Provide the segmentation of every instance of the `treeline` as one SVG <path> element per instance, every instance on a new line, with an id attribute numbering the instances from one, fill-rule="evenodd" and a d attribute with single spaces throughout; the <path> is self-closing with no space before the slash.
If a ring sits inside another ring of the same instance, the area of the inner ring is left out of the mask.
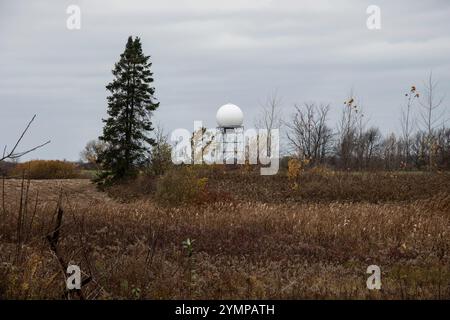
<path id="1" fill-rule="evenodd" d="M 290 154 L 308 161 L 311 165 L 324 164 L 343 170 L 372 170 L 376 169 L 389 170 L 450 170 L 450 128 L 446 126 L 445 111 L 442 98 L 436 98 L 436 92 L 437 84 L 430 75 L 423 89 L 423 98 L 414 85 L 405 95 L 406 101 L 400 116 L 401 133 L 383 135 L 378 127 L 370 126 L 364 115 L 363 109 L 352 96 L 344 103 L 340 119 L 336 127 L 332 128 L 328 123 L 329 105 L 309 103 L 295 106 L 295 111 L 289 121 L 283 121 L 287 129 L 287 137 Z M 279 106 L 276 99 L 270 99 L 269 107 L 264 110 L 264 115 L 277 114 L 274 110 Z"/>
<path id="2" fill-rule="evenodd" d="M 341 169 L 357 170 L 378 169 L 392 170 L 401 169 L 450 169 L 450 128 L 446 127 L 434 129 L 429 132 L 418 130 L 408 138 L 391 134 L 384 136 L 377 127 L 365 127 L 363 121 L 355 121 L 350 114 L 357 110 L 349 108 L 344 113 L 342 121 L 337 130 L 332 130 L 323 119 L 328 114 L 328 106 L 312 104 L 305 104 L 296 108 L 296 115 L 288 125 L 288 141 L 292 154 L 303 159 L 308 159 L 311 164 L 326 164 Z"/>

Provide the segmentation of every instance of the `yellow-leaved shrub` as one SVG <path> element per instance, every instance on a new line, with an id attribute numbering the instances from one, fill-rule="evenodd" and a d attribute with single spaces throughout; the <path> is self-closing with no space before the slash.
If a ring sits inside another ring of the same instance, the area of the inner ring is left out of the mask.
<path id="1" fill-rule="evenodd" d="M 21 177 L 23 174 L 26 178 L 33 179 L 70 179 L 79 177 L 79 171 L 76 165 L 72 163 L 64 161 L 54 160 L 33 160 L 18 164 L 17 164 L 13 170 L 12 169 L 11 175 Z"/>

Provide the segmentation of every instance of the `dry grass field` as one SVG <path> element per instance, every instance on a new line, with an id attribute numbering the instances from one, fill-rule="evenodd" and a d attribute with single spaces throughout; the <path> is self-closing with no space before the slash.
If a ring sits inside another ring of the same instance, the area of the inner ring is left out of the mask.
<path id="1" fill-rule="evenodd" d="M 5 180 L 0 205 L 0 299 L 62 299 L 75 297 L 65 294 L 65 276 L 61 261 L 79 265 L 87 280 L 81 291 L 84 299 L 378 299 L 450 299 L 450 178 L 446 173 L 351 173 L 311 172 L 293 181 L 282 174 L 270 178 L 239 171 L 198 171 L 203 190 L 208 190 L 198 203 L 171 205 L 159 203 L 152 191 L 138 195 L 100 192 L 89 180 Z M 382 289 L 370 291 L 366 288 L 367 267 L 373 264 L 380 266 L 382 273 Z M 49 238 L 54 237 L 58 205 L 61 220 L 56 251 L 52 250 Z"/>

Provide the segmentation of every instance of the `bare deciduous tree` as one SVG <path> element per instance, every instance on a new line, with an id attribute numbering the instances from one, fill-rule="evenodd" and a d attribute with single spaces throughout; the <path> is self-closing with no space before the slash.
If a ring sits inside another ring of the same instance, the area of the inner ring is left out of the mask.
<path id="1" fill-rule="evenodd" d="M 288 129 L 287 138 L 297 155 L 303 158 L 309 159 L 312 163 L 323 162 L 329 149 L 332 136 L 332 131 L 327 125 L 327 117 L 329 110 L 329 105 L 317 105 L 314 103 L 305 103 L 302 105 L 295 105 L 295 113 L 290 123 L 285 123 Z"/>
<path id="2" fill-rule="evenodd" d="M 362 114 L 360 110 L 361 108 L 355 99 L 353 91 L 351 91 L 348 100 L 344 102 L 344 107 L 342 112 L 341 119 L 338 125 L 338 137 L 336 147 L 336 153 L 340 159 L 341 166 L 345 168 L 349 168 L 357 145 L 358 132 L 358 128 L 361 129 L 362 119 L 360 119 Z"/>
<path id="3" fill-rule="evenodd" d="M 444 100 L 444 96 L 437 97 L 436 93 L 439 82 L 434 80 L 433 79 L 433 74 L 431 71 L 427 80 L 424 84 L 424 92 L 422 96 L 422 100 L 420 100 L 420 104 L 423 108 L 421 113 L 422 123 L 427 132 L 431 136 L 435 127 L 439 124 L 438 122 L 442 117 L 445 111 L 446 110 L 442 110 L 437 117 L 436 114 L 440 109 Z"/>
<path id="4" fill-rule="evenodd" d="M 402 111 L 401 120 L 402 133 L 404 145 L 404 163 L 407 168 L 409 164 L 411 149 L 411 135 L 413 131 L 414 123 L 411 112 L 415 101 L 419 98 L 419 94 L 415 86 L 411 86 L 411 88 L 409 92 L 405 94 L 406 100 L 406 104 Z"/>
<path id="5" fill-rule="evenodd" d="M 444 96 L 437 97 L 436 93 L 439 82 L 434 80 L 433 79 L 433 74 L 431 71 L 427 80 L 424 84 L 424 90 L 423 99 L 419 102 L 422 107 L 421 117 L 423 126 L 427 133 L 427 140 L 429 152 L 428 153 L 428 166 L 431 171 L 433 164 L 433 154 L 432 149 L 436 148 L 436 138 L 434 132 L 439 120 L 443 119 L 445 111 L 442 104 L 444 100 Z M 438 117 L 435 113 L 439 113 Z"/>
<path id="6" fill-rule="evenodd" d="M 271 135 L 270 133 L 272 129 L 280 129 L 283 123 L 282 116 L 282 111 L 281 109 L 282 101 L 277 92 L 276 91 L 267 97 L 265 102 L 260 104 L 261 110 L 259 117 L 256 121 L 255 124 L 257 128 L 266 129 L 268 133 L 266 139 L 267 155 L 270 156 L 271 154 Z"/>
<path id="7" fill-rule="evenodd" d="M 396 137 L 393 133 L 387 137 L 383 142 L 383 155 L 385 163 L 385 169 L 390 170 L 394 169 L 396 168 L 395 163 L 396 157 L 398 153 L 397 154 L 397 150 L 398 142 Z"/>
<path id="8" fill-rule="evenodd" d="M 362 133 L 358 140 L 359 145 L 361 150 L 360 164 L 360 168 L 370 168 L 374 166 L 373 162 L 376 155 L 377 157 L 381 147 L 381 141 L 382 137 L 381 133 L 379 129 L 375 127 L 372 127 Z"/>

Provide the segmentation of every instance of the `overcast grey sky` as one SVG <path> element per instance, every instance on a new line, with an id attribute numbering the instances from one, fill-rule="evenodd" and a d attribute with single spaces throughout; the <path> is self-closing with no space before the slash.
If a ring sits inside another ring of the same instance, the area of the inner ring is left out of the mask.
<path id="1" fill-rule="evenodd" d="M 106 84 L 112 79 L 111 70 L 123 49 L 129 35 L 141 36 L 145 54 L 152 56 L 156 95 L 161 104 L 154 117 L 169 131 L 179 127 L 191 129 L 195 120 L 203 120 L 207 127 L 215 127 L 215 112 L 220 105 L 230 102 L 239 105 L 245 113 L 244 126 L 252 126 L 260 102 L 275 89 L 282 98 L 285 117 L 291 114 L 294 103 L 313 101 L 331 104 L 330 124 L 334 124 L 351 87 L 361 100 L 367 117 L 384 132 L 399 131 L 400 106 L 404 103 L 404 94 L 413 83 L 420 89 L 430 69 L 440 82 L 440 91 L 444 94 L 450 92 L 450 0 L 413 1 L 355 0 L 226 0 L 115 1 L 97 0 L 76 1 L 46 0 L 34 1 L 0 0 L 0 145 L 11 145 L 26 123 L 35 114 L 39 115 L 21 149 L 51 139 L 51 144 L 33 153 L 29 158 L 78 160 L 80 151 L 88 141 L 99 136 L 106 111 Z M 68 30 L 66 9 L 71 3 L 81 7 L 81 30 Z M 370 4 L 381 7 L 381 30 L 368 30 L 366 9 Z M 450 104 L 450 95 L 445 101 L 446 106 Z"/>

